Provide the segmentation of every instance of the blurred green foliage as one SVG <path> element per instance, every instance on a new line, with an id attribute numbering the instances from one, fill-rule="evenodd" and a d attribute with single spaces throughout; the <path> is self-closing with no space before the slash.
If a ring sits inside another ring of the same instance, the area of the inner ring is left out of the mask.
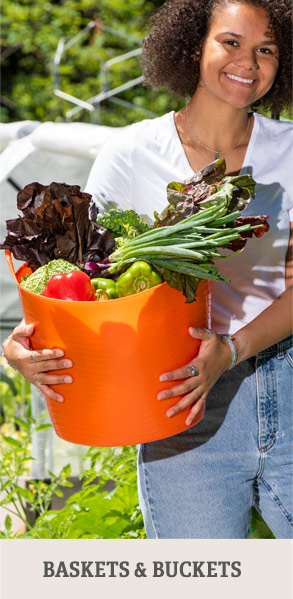
<path id="1" fill-rule="evenodd" d="M 99 0 L 19 0 L 2 0 L 1 11 L 2 18 L 1 47 L 2 84 L 0 108 L 0 121 L 7 122 L 30 119 L 41 121 L 51 120 L 57 122 L 66 120 L 66 114 L 75 105 L 54 95 L 54 59 L 59 42 L 63 37 L 67 41 L 71 40 L 93 21 L 97 24 L 62 54 L 59 70 L 59 82 L 61 90 L 85 101 L 102 91 L 104 82 L 102 66 L 106 61 L 139 47 L 147 29 L 147 23 L 151 14 L 163 4 L 164 0 Z M 101 103 L 101 109 L 90 112 L 84 109 L 73 116 L 71 120 L 97 123 L 114 126 L 123 126 L 150 116 L 161 115 L 170 110 L 178 110 L 184 104 L 165 91 L 157 91 L 138 85 L 119 94 L 119 99 L 125 102 L 124 107 L 107 99 Z M 138 56 L 114 65 L 110 68 L 109 88 L 117 87 L 141 75 Z M 289 110 L 284 116 L 291 119 L 293 114 Z M 130 107 L 129 103 L 134 104 L 135 109 Z M 150 111 L 149 115 L 143 109 Z"/>
<path id="2" fill-rule="evenodd" d="M 1 406 L 0 433 L 0 510 L 5 510 L 6 516 L 3 520 L 4 526 L 0 527 L 0 538 L 144 538 L 145 534 L 142 516 L 138 503 L 136 464 L 137 456 L 137 446 L 109 448 L 89 448 L 83 459 L 85 466 L 79 475 L 83 485 L 79 491 L 71 493 L 60 510 L 50 510 L 53 497 L 63 498 L 63 487 L 74 487 L 70 479 L 71 467 L 68 463 L 59 473 L 48 471 L 49 478 L 45 480 L 35 480 L 31 478 L 30 471 L 33 434 L 51 428 L 51 424 L 44 422 L 47 418 L 47 413 L 41 414 L 37 422 L 31 414 L 30 384 L 18 373 L 11 368 L 3 366 L 3 361 L 0 357 L 0 389 L 2 401 Z M 20 533 L 19 524 L 13 524 L 12 516 L 17 516 L 20 522 L 25 526 L 26 532 Z"/>
<path id="3" fill-rule="evenodd" d="M 90 448 L 84 458 L 90 460 L 91 468 L 81 471 L 82 489 L 70 495 L 62 509 L 43 511 L 36 521 L 35 526 L 27 531 L 21 538 L 48 538 L 52 539 L 61 538 L 65 539 L 90 538 L 100 539 L 129 538 L 135 539 L 146 538 L 142 516 L 138 503 L 136 465 L 137 451 L 135 446 L 107 448 Z M 63 485 L 66 481 L 67 471 L 63 470 Z M 107 489 L 107 484 L 111 483 L 112 490 Z M 60 475 L 57 481 L 60 485 Z"/>
<path id="4" fill-rule="evenodd" d="M 60 38 L 66 38 L 67 42 L 80 33 L 89 22 L 95 21 L 97 25 L 63 53 L 60 65 L 60 87 L 62 91 L 86 101 L 101 91 L 101 66 L 107 60 L 139 47 L 146 32 L 147 21 L 152 12 L 162 4 L 164 0 L 132 0 L 128 2 L 121 0 L 55 0 L 50 1 L 44 0 L 2 0 L 1 62 L 2 72 L 1 121 L 8 122 L 29 119 L 43 121 L 50 120 L 63 121 L 68 110 L 72 109 L 75 105 L 54 95 L 53 74 L 53 61 Z M 171 109 L 176 110 L 182 105 L 168 93 L 159 93 L 139 85 L 120 94 L 119 98 L 136 106 L 138 110 L 126 109 L 107 100 L 102 103 L 100 113 L 83 110 L 71 119 L 86 122 L 99 122 L 104 125 L 121 126 L 145 118 L 141 107 L 159 115 Z M 110 70 L 110 89 L 118 86 L 141 75 L 138 57 L 114 65 Z M 117 33 L 101 30 L 101 26 L 108 28 Z"/>

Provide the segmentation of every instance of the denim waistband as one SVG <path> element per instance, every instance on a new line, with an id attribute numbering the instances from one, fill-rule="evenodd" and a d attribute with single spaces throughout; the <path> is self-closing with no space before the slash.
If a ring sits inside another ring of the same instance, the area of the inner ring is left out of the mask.
<path id="1" fill-rule="evenodd" d="M 293 335 L 289 335 L 288 337 L 264 350 L 260 351 L 258 355 L 260 356 L 265 355 L 272 354 L 276 355 L 284 353 L 293 346 Z"/>

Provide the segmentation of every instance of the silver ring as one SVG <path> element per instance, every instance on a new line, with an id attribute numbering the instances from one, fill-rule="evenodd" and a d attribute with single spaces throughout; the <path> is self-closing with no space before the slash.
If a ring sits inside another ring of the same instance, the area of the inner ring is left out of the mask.
<path id="1" fill-rule="evenodd" d="M 35 362 L 36 362 L 35 358 L 34 357 L 33 351 L 31 351 L 30 354 L 30 361 L 34 363 Z"/>
<path id="2" fill-rule="evenodd" d="M 205 403 L 206 405 L 206 399 L 202 397 L 200 398 L 204 405 Z"/>
<path id="3" fill-rule="evenodd" d="M 197 367 L 193 365 L 190 365 L 187 367 L 187 371 L 190 377 L 195 376 L 196 376 L 200 373 L 199 372 Z"/>
<path id="4" fill-rule="evenodd" d="M 35 377 L 35 381 L 37 385 L 39 383 L 38 378 L 39 380 L 39 373 L 36 373 Z"/>

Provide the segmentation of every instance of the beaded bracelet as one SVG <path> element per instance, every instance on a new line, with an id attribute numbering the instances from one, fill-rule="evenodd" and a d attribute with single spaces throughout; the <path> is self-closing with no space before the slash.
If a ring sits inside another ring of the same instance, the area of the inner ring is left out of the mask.
<path id="1" fill-rule="evenodd" d="M 222 335 L 222 337 L 226 339 L 228 342 L 230 348 L 231 354 L 231 362 L 229 366 L 228 370 L 232 369 L 236 364 L 238 357 L 237 350 L 235 345 L 232 339 L 229 335 Z"/>

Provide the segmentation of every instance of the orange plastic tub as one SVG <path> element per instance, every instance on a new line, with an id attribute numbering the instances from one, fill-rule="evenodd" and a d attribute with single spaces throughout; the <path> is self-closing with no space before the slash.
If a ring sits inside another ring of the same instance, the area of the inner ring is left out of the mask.
<path id="1" fill-rule="evenodd" d="M 185 419 L 190 408 L 171 418 L 166 418 L 166 410 L 179 399 L 157 400 L 157 393 L 175 383 L 161 383 L 158 378 L 162 373 L 184 365 L 197 354 L 200 342 L 191 338 L 188 332 L 188 326 L 210 327 L 210 293 L 208 281 L 200 282 L 195 303 L 187 304 L 182 293 L 172 288 L 166 283 L 132 296 L 103 302 L 71 302 L 47 298 L 30 292 L 19 285 L 22 276 L 28 272 L 27 263 L 20 267 L 15 274 L 10 252 L 6 249 L 6 258 L 17 285 L 26 323 L 35 323 L 35 331 L 31 339 L 33 348 L 38 349 L 59 347 L 65 351 L 65 355 L 72 360 L 74 365 L 70 371 L 75 381 L 69 385 L 57 385 L 53 387 L 64 396 L 64 404 L 45 397 L 55 431 L 63 439 L 78 444 L 96 446 L 114 446 L 129 445 L 152 441 L 176 434 L 186 429 Z M 66 370 L 58 372 L 70 373 Z"/>

